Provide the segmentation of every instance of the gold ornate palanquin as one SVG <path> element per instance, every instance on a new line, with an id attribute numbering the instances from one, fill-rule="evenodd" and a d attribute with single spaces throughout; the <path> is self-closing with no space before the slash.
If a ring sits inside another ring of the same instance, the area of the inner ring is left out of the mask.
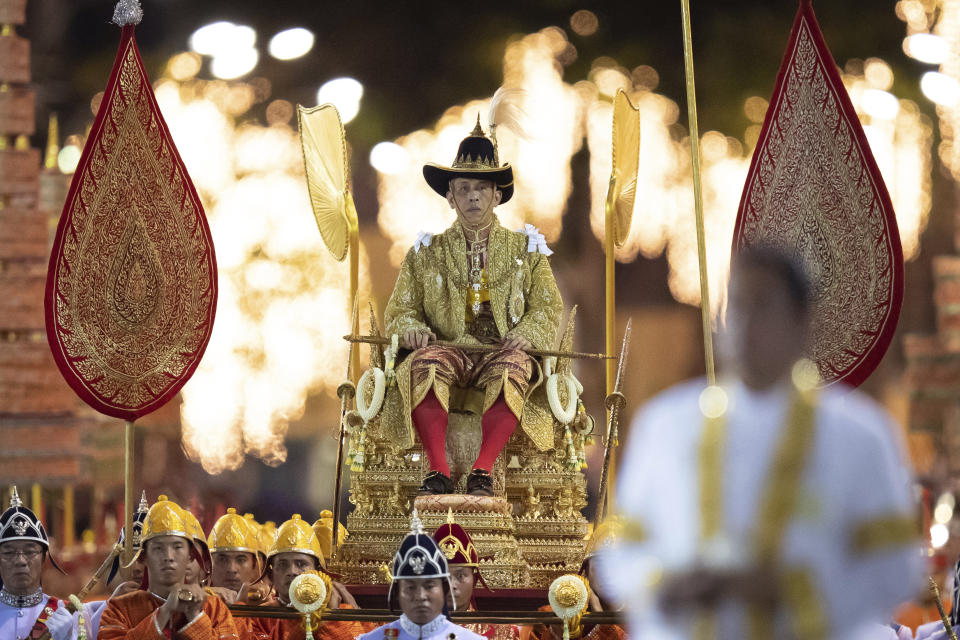
<path id="1" fill-rule="evenodd" d="M 363 466 L 350 470 L 350 502 L 356 507 L 346 520 L 350 535 L 329 567 L 349 584 L 388 583 L 386 570 L 398 543 L 409 528 L 409 513 L 415 505 L 427 530 L 432 531 L 445 522 L 450 509 L 475 542 L 481 556 L 480 571 L 492 588 L 545 588 L 559 575 L 580 570 L 589 525 L 580 510 L 586 505 L 586 482 L 579 464 L 574 463 L 589 442 L 592 419 L 579 411 L 569 443 L 565 428 L 551 415 L 544 384 L 538 385 L 527 404 L 535 401 L 553 423 L 553 447 L 542 450 L 518 427 L 493 467 L 494 497 L 482 498 L 457 493 L 443 496 L 416 496 L 428 466 L 419 439 L 406 449 L 384 435 L 392 432 L 380 422 L 397 418 L 389 405 L 392 390 L 388 389 L 383 410 L 367 424 L 362 438 Z M 447 440 L 447 455 L 457 492 L 461 492 L 480 446 L 480 416 L 475 407 L 482 406 L 482 391 L 453 388 Z M 351 428 L 352 450 L 357 450 L 363 429 L 355 412 L 347 418 Z M 573 344 L 574 316 L 572 312 L 559 347 L 568 352 Z M 370 366 L 384 368 L 388 360 L 379 346 L 372 346 Z M 560 360 L 553 369 L 569 373 L 572 362 Z M 567 389 L 561 384 L 558 392 L 560 403 L 567 403 Z M 358 391 L 369 403 L 372 390 L 362 386 Z M 371 326 L 377 335 L 375 318 L 371 317 Z"/>

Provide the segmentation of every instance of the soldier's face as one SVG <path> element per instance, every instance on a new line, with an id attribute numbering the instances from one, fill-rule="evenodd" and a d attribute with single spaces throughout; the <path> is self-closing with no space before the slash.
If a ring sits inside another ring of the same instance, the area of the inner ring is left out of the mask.
<path id="1" fill-rule="evenodd" d="M 3 543 L 0 547 L 0 575 L 5 589 L 16 595 L 28 595 L 36 591 L 40 586 L 40 581 L 44 552 L 43 547 L 38 543 L 25 540 L 18 540 Z"/>
<path id="2" fill-rule="evenodd" d="M 256 564 L 252 553 L 239 551 L 222 551 L 212 553 L 212 561 L 211 586 L 218 587 L 224 587 L 238 592 L 244 583 L 253 584 L 258 577 Z"/>
<path id="3" fill-rule="evenodd" d="M 145 548 L 146 556 L 146 564 L 149 576 L 149 586 L 154 592 L 163 593 L 162 589 L 168 590 L 176 584 L 184 581 L 188 566 L 191 561 L 189 542 L 180 536 L 168 535 L 155 538 L 147 541 Z"/>
<path id="4" fill-rule="evenodd" d="M 398 599 L 401 610 L 414 624 L 423 625 L 429 623 L 442 613 L 445 600 L 442 578 L 428 578 L 426 579 L 405 579 L 399 580 Z"/>
<path id="5" fill-rule="evenodd" d="M 456 210 L 462 222 L 469 227 L 477 227 L 484 226 L 493 216 L 493 207 L 499 204 L 502 198 L 502 192 L 496 189 L 493 181 L 469 178 L 457 178 L 450 181 L 450 189 L 447 194 L 447 199 L 450 207 Z"/>
<path id="6" fill-rule="evenodd" d="M 447 595 L 447 604 L 450 609 L 461 610 L 468 610 L 473 591 L 475 578 L 473 567 L 458 566 L 450 565 L 450 580 L 452 589 L 451 593 Z"/>
<path id="7" fill-rule="evenodd" d="M 271 559 L 272 579 L 278 594 L 283 601 L 287 601 L 290 585 L 295 578 L 306 571 L 318 569 L 317 559 L 310 555 L 297 552 L 285 552 L 278 554 Z"/>

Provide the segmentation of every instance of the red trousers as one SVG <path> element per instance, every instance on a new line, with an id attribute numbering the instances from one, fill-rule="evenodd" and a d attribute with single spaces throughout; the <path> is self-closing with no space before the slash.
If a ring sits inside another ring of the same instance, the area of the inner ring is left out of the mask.
<path id="1" fill-rule="evenodd" d="M 446 456 L 446 435 L 448 424 L 448 415 L 431 389 L 424 399 L 412 412 L 413 421 L 424 448 L 431 471 L 438 471 L 449 477 L 450 471 Z M 480 451 L 473 468 L 490 471 L 494 463 L 518 424 L 518 420 L 510 410 L 501 394 L 493 405 L 483 414 L 481 422 L 482 437 Z"/>

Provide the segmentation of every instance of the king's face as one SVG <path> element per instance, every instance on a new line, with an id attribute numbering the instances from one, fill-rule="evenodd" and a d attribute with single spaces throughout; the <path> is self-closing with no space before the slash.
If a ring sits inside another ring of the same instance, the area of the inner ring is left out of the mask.
<path id="1" fill-rule="evenodd" d="M 450 181 L 450 189 L 447 194 L 447 199 L 450 207 L 456 210 L 463 223 L 470 227 L 481 227 L 488 223 L 493 214 L 493 208 L 499 204 L 502 198 L 502 192 L 496 189 L 493 181 L 473 178 L 457 178 Z"/>

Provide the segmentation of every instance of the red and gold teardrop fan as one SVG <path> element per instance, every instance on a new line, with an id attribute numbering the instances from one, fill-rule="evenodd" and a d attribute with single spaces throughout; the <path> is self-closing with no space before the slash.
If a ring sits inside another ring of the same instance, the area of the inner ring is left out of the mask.
<path id="1" fill-rule="evenodd" d="M 808 0 L 801 1 L 744 188 L 734 232 L 733 253 L 756 244 L 779 246 L 797 255 L 810 274 L 813 286 L 812 329 L 807 355 L 817 363 L 824 385 L 839 383 L 858 386 L 875 370 L 890 344 L 898 321 L 904 288 L 903 259 L 898 227 L 890 198 L 862 128 Z"/>
<path id="2" fill-rule="evenodd" d="M 48 340 L 59 369 L 73 390 L 93 408 L 107 415 L 132 421 L 158 408 L 173 397 L 195 371 L 211 335 L 217 299 L 217 273 L 213 243 L 204 210 L 159 109 L 134 39 L 134 23 L 123 22 L 121 41 L 105 93 L 71 185 L 57 229 L 46 282 L 45 309 Z M 132 7 L 139 11 L 138 3 L 121 2 L 117 11 Z"/>

